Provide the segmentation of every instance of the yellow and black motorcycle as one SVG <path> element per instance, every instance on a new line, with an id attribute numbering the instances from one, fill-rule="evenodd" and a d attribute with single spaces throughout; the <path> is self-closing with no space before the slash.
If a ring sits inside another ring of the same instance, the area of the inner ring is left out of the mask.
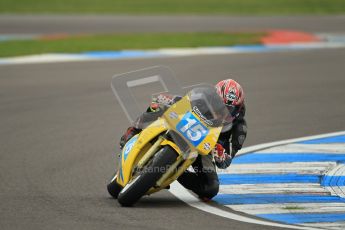
<path id="1" fill-rule="evenodd" d="M 222 100 L 218 95 L 214 87 L 203 85 L 192 89 L 183 97 L 177 102 L 167 108 L 161 116 L 150 124 L 138 134 L 134 136 L 125 144 L 120 155 L 118 170 L 108 185 L 108 192 L 123 206 L 131 206 L 135 203 L 144 195 L 148 195 L 159 191 L 166 188 L 182 174 L 195 160 L 199 154 L 204 155 L 209 154 L 216 144 L 223 127 L 225 121 L 228 116 L 228 112 Z"/>

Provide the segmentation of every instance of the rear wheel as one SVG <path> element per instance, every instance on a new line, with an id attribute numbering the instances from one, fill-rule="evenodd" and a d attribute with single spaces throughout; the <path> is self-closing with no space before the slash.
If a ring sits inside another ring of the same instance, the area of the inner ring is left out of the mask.
<path id="1" fill-rule="evenodd" d="M 151 162 L 149 162 L 147 166 L 140 172 L 138 176 L 125 186 L 119 194 L 118 197 L 118 202 L 123 206 L 131 206 L 139 200 L 150 188 L 154 186 L 164 173 L 167 168 L 176 161 L 177 157 L 177 153 L 169 146 L 165 146 L 160 150 L 156 153 Z"/>

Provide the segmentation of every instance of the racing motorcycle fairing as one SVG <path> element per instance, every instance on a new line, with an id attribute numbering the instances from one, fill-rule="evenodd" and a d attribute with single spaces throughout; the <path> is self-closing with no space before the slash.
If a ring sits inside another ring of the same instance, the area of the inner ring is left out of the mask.
<path id="1" fill-rule="evenodd" d="M 180 176 L 194 161 L 199 154 L 204 155 L 209 154 L 216 144 L 222 129 L 224 120 L 226 120 L 226 110 L 225 106 L 215 91 L 212 85 L 207 87 L 201 87 L 192 90 L 180 100 L 171 106 L 164 112 L 162 116 L 142 130 L 142 132 L 132 137 L 125 145 L 121 153 L 121 158 L 116 180 L 118 184 L 124 187 L 135 177 L 136 171 L 142 169 L 153 156 L 154 154 L 167 145 L 174 149 L 177 155 L 176 161 L 163 175 L 157 182 L 146 194 L 150 194 L 166 187 Z"/>

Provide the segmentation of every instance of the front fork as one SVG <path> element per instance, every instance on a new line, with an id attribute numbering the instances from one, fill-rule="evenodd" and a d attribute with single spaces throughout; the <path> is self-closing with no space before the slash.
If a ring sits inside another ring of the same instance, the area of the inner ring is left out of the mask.
<path id="1" fill-rule="evenodd" d="M 140 160 L 137 165 L 137 168 L 142 169 L 151 158 L 157 151 L 157 150 L 160 145 L 165 139 L 164 137 L 160 136 L 159 136 L 157 140 L 150 148 L 146 153 Z"/>

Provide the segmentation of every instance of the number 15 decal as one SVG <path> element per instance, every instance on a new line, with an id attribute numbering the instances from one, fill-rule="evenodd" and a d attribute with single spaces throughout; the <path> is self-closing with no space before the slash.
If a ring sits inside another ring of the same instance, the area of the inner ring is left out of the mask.
<path id="1" fill-rule="evenodd" d="M 177 125 L 176 128 L 181 134 L 195 146 L 199 145 L 208 134 L 209 130 L 190 112 L 188 112 L 181 120 Z"/>

